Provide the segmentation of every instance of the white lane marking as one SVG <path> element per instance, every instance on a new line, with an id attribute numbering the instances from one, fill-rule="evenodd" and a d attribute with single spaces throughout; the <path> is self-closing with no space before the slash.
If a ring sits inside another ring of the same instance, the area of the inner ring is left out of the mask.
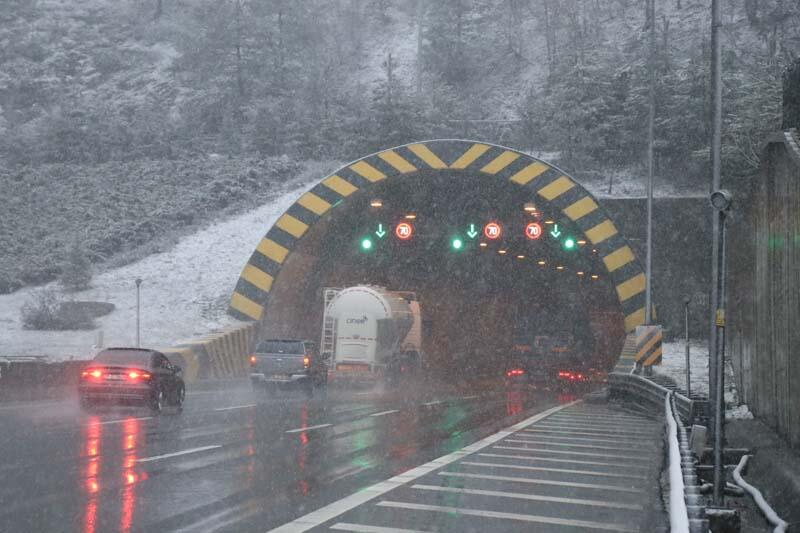
<path id="1" fill-rule="evenodd" d="M 155 461 L 163 459 L 197 453 L 213 449 L 217 449 L 223 447 L 220 445 L 210 445 L 181 451 L 167 454 L 138 459 L 135 461 L 138 463 L 142 463 Z"/>
<path id="2" fill-rule="evenodd" d="M 258 404 L 246 404 L 242 405 L 240 405 L 225 407 L 213 409 L 217 412 L 221 411 L 225 411 L 238 409 L 242 409 L 247 408 L 254 407 Z"/>
<path id="3" fill-rule="evenodd" d="M 619 524 L 560 518 L 523 514 L 464 508 L 460 507 L 440 506 L 388 501 L 382 501 L 375 505 L 387 507 L 414 510 L 431 511 L 459 515 L 477 516 L 487 518 L 493 518 L 531 522 L 535 523 L 579 527 L 629 533 L 636 533 L 639 529 L 631 529 Z"/>
<path id="4" fill-rule="evenodd" d="M 535 494 L 475 489 L 468 489 L 430 485 L 422 485 L 416 484 L 411 487 L 413 489 L 455 493 L 491 496 L 536 501 L 540 501 L 597 507 L 620 509 L 639 511 L 643 510 L 643 506 L 636 504 L 619 503 L 587 499 L 567 498 Z"/>
<path id="5" fill-rule="evenodd" d="M 640 426 L 636 426 L 635 429 L 623 427 L 612 424 L 592 424 L 588 423 L 584 425 L 574 422 L 562 422 L 554 420 L 542 425 L 543 428 L 551 428 L 583 430 L 592 430 L 627 434 L 652 435 L 657 433 L 654 431 L 648 431 Z"/>
<path id="6" fill-rule="evenodd" d="M 598 450 L 620 451 L 631 450 L 640 450 L 640 448 L 636 446 L 599 446 L 588 444 L 579 444 L 568 442 L 545 441 L 527 438 L 523 439 L 513 439 L 509 438 L 503 442 L 516 443 L 533 444 L 537 445 L 566 447 L 579 448 L 588 448 Z"/>
<path id="7" fill-rule="evenodd" d="M 132 418 L 118 419 L 100 422 L 89 422 L 88 426 L 96 425 L 100 425 L 115 424 L 133 421 L 137 421 L 148 420 L 153 419 L 153 417 L 135 417 L 137 418 L 130 417 Z"/>
<path id="8" fill-rule="evenodd" d="M 381 412 L 375 413 L 368 415 L 371 417 L 377 417 L 395 413 L 399 412 L 399 410 L 389 410 Z"/>
<path id="9" fill-rule="evenodd" d="M 441 400 L 434 400 L 436 401 L 432 401 L 425 403 L 421 404 L 424 406 L 431 406 L 440 404 L 445 403 Z"/>
<path id="10" fill-rule="evenodd" d="M 579 400 L 551 408 L 528 418 L 506 429 L 484 438 L 462 449 L 438 458 L 430 462 L 414 468 L 404 473 L 371 486 L 272 530 L 271 533 L 300 533 L 320 525 L 352 509 L 384 494 L 395 488 L 415 480 L 437 469 L 452 463 L 483 449 L 488 447 L 512 434 L 533 424 L 557 412 L 580 402 Z"/>
<path id="11" fill-rule="evenodd" d="M 583 414 L 575 412 L 570 413 L 565 413 L 559 416 L 560 419 L 580 419 L 589 421 L 600 420 L 618 421 L 636 423 L 654 423 L 654 420 L 644 417 L 633 417 L 613 415 L 591 414 Z"/>
<path id="12" fill-rule="evenodd" d="M 460 472 L 438 472 L 439 476 L 470 478 L 513 482 L 578 488 L 595 489 L 640 494 L 642 491 L 638 488 L 631 488 L 612 485 L 583 483 L 564 481 L 558 481 L 546 479 L 511 476 L 505 476 L 476 474 Z"/>
<path id="13" fill-rule="evenodd" d="M 542 457 L 534 456 L 506 454 L 480 453 L 476 455 L 488 457 L 512 459 L 518 460 L 518 459 L 534 461 L 548 462 L 552 462 L 564 464 L 571 464 L 588 465 L 631 469 L 648 470 L 649 467 L 641 465 L 632 465 L 625 463 L 613 463 L 597 461 L 580 460 L 563 458 Z"/>
<path id="14" fill-rule="evenodd" d="M 328 529 L 334 530 L 347 531 L 359 533 L 430 533 L 425 531 L 400 528 L 396 528 L 357 524 L 340 522 L 332 526 Z"/>
<path id="15" fill-rule="evenodd" d="M 538 429 L 533 428 L 524 430 L 520 433 L 533 434 L 561 434 L 573 436 L 574 435 L 596 437 L 616 437 L 634 440 L 640 440 L 644 441 L 657 439 L 657 437 L 645 437 L 637 435 L 633 436 L 618 432 L 585 431 L 575 430 Z"/>
<path id="16" fill-rule="evenodd" d="M 649 463 L 649 460 L 636 455 L 625 455 L 601 453 L 580 452 L 574 451 L 555 450 L 533 447 L 525 447 L 505 446 L 499 445 L 492 448 L 495 449 L 500 449 L 537 452 L 552 454 L 559 454 L 585 456 L 605 458 L 622 459 Z"/>
<path id="17" fill-rule="evenodd" d="M 330 427 L 334 424 L 326 423 L 328 424 L 322 424 L 311 426 L 300 428 L 285 431 L 287 432 L 285 433 L 298 433 L 323 428 Z"/>
<path id="18" fill-rule="evenodd" d="M 472 396 L 467 396 L 461 397 L 458 399 L 466 400 L 471 399 L 475 399 L 481 397 L 478 395 L 470 395 Z"/>
<path id="19" fill-rule="evenodd" d="M 463 461 L 459 464 L 474 466 L 493 468 L 501 468 L 531 471 L 553 472 L 592 476 L 616 478 L 637 479 L 642 480 L 647 478 L 644 476 L 612 473 L 608 473 L 593 471 L 558 468 L 530 466 L 504 464 L 500 463 L 490 463 Z"/>
<path id="20" fill-rule="evenodd" d="M 601 438 L 590 437 L 574 437 L 567 433 L 551 434 L 544 434 L 537 432 L 521 432 L 515 437 L 530 439 L 538 439 L 574 441 L 585 442 L 593 442 L 617 444 L 618 443 L 628 443 L 635 442 L 640 445 L 643 443 L 650 442 L 655 443 L 657 439 L 644 439 L 616 438 L 609 438 L 605 436 Z"/>

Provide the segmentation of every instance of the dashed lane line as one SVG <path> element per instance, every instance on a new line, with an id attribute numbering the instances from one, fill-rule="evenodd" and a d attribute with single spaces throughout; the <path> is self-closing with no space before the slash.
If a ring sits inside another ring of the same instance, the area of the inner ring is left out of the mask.
<path id="1" fill-rule="evenodd" d="M 528 429 L 523 431 L 520 433 L 531 434 L 560 434 L 572 436 L 605 437 L 617 437 L 634 440 L 641 440 L 643 441 L 655 439 L 657 437 L 630 436 L 626 434 L 617 432 L 599 432 L 568 430 L 544 429 Z"/>
<path id="2" fill-rule="evenodd" d="M 574 437 L 567 433 L 551 434 L 542 434 L 538 432 L 522 432 L 516 436 L 520 438 L 532 439 L 559 440 L 585 442 L 608 443 L 630 443 L 634 442 L 640 445 L 643 443 L 649 442 L 654 443 L 657 439 L 631 439 L 623 437 L 617 438 L 609 438 L 605 436 L 601 438 Z"/>
<path id="3" fill-rule="evenodd" d="M 553 407 L 526 419 L 506 429 L 484 438 L 464 448 L 407 471 L 404 473 L 368 487 L 272 530 L 271 533 L 300 533 L 320 525 L 356 507 L 385 494 L 393 489 L 406 484 L 445 466 L 483 449 L 488 447 L 512 434 L 533 424 L 544 418 L 578 403 L 576 401 Z"/>
<path id="4" fill-rule="evenodd" d="M 636 504 L 610 502 L 599 500 L 558 497 L 554 496 L 502 491 L 460 488 L 431 485 L 424 485 L 416 484 L 411 487 L 412 489 L 474 495 L 489 496 L 505 498 L 568 504 L 596 507 L 642 511 L 644 506 Z"/>
<path id="5" fill-rule="evenodd" d="M 304 432 L 312 430 L 324 428 L 333 426 L 333 424 L 328 423 L 326 424 L 322 424 L 288 430 L 285 432 L 290 434 Z"/>
<path id="6" fill-rule="evenodd" d="M 135 461 L 138 463 L 143 463 L 155 461 L 163 459 L 197 453 L 214 449 L 217 449 L 223 447 L 220 445 L 210 445 L 181 451 L 167 454 L 138 459 Z"/>
<path id="7" fill-rule="evenodd" d="M 521 521 L 544 524 L 589 528 L 619 532 L 634 533 L 638 531 L 619 524 L 560 518 L 514 513 L 503 512 L 457 507 L 429 505 L 390 501 L 380 501 L 377 506 L 411 510 L 441 512 L 451 514 L 473 516 Z"/>
<path id="8" fill-rule="evenodd" d="M 117 419 L 99 422 L 94 422 L 90 421 L 88 424 L 89 426 L 96 425 L 101 425 L 116 424 L 134 421 L 138 421 L 149 420 L 153 419 L 153 417 L 130 417 L 123 419 Z"/>
<path id="9" fill-rule="evenodd" d="M 368 415 L 371 417 L 378 417 L 387 415 L 400 412 L 398 411 L 400 410 L 386 410 L 388 411 L 377 412 L 379 413 L 375 413 Z"/>
<path id="10" fill-rule="evenodd" d="M 217 412 L 222 411 L 226 411 L 240 409 L 255 407 L 258 404 L 246 404 L 242 405 L 238 405 L 226 407 L 218 408 L 217 408 L 213 410 Z"/>
<path id="11" fill-rule="evenodd" d="M 579 444 L 568 442 L 562 442 L 544 441 L 533 439 L 506 439 L 505 442 L 551 446 L 569 447 L 574 448 L 586 448 L 598 450 L 619 451 L 632 450 L 639 450 L 642 448 L 635 446 L 631 446 L 627 447 L 623 446 L 600 446 L 588 444 Z"/>
<path id="12" fill-rule="evenodd" d="M 479 479 L 545 485 L 579 488 L 593 489 L 631 493 L 640 494 L 642 489 L 613 485 L 584 483 L 564 481 L 558 481 L 546 479 L 511 476 L 504 476 L 458 472 L 447 472 L 438 472 L 439 476 Z"/>

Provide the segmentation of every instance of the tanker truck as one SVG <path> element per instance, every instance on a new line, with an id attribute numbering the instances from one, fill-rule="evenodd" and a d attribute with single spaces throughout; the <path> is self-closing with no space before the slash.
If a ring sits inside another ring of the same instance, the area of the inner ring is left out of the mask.
<path id="1" fill-rule="evenodd" d="M 320 348 L 323 358 L 328 359 L 329 379 L 334 382 L 363 382 L 395 384 L 403 374 L 415 374 L 421 362 L 422 326 L 420 308 L 415 292 L 391 291 L 379 286 L 361 285 L 341 289 L 331 288 L 324 289 L 325 306 L 323 316 L 323 328 Z"/>

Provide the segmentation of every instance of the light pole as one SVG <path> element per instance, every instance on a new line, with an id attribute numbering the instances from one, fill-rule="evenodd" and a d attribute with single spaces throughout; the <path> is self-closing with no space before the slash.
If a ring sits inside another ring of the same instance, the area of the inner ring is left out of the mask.
<path id="1" fill-rule="evenodd" d="M 718 251 L 715 269 L 716 277 L 714 281 L 717 297 L 717 306 L 714 310 L 714 353 L 710 354 L 714 376 L 715 387 L 712 398 L 713 406 L 714 482 L 713 493 L 715 506 L 721 507 L 724 503 L 724 489 L 725 481 L 723 458 L 724 434 L 724 373 L 725 341 L 726 269 L 726 218 L 732 204 L 732 196 L 727 190 L 715 190 L 710 197 L 711 205 L 716 211 L 716 222 L 719 229 L 717 247 Z"/>
<path id="2" fill-rule="evenodd" d="M 691 398 L 691 367 L 689 338 L 689 305 L 691 301 L 691 297 L 687 297 L 684 299 L 685 311 L 685 344 L 686 366 L 686 388 L 687 398 Z"/>
<path id="3" fill-rule="evenodd" d="M 143 280 L 140 278 L 135 278 L 136 290 L 136 348 L 140 347 L 140 287 Z"/>

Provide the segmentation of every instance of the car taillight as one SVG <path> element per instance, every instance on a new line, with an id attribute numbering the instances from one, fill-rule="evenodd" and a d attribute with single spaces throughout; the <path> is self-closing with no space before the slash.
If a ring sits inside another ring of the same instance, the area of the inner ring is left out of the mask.
<path id="1" fill-rule="evenodd" d="M 255 355 L 251 355 L 249 358 L 249 362 L 251 366 L 253 366 L 257 363 L 257 359 Z"/>
<path id="2" fill-rule="evenodd" d="M 101 378 L 103 374 L 101 370 L 99 369 L 89 369 L 82 371 L 81 377 L 88 379 L 94 378 L 92 379 L 97 379 Z"/>
<path id="3" fill-rule="evenodd" d="M 148 373 L 135 370 L 131 370 L 126 374 L 130 381 L 147 380 L 152 376 Z"/>
<path id="4" fill-rule="evenodd" d="M 508 371 L 507 371 L 506 375 L 509 377 L 522 375 L 526 372 L 522 369 L 513 369 Z"/>
<path id="5" fill-rule="evenodd" d="M 310 364 L 310 359 L 308 356 L 304 356 L 303 360 L 303 364 L 304 368 L 308 368 Z"/>
<path id="6" fill-rule="evenodd" d="M 559 371 L 558 373 L 558 377 L 563 378 L 570 378 L 571 375 L 570 372 L 564 371 Z"/>

